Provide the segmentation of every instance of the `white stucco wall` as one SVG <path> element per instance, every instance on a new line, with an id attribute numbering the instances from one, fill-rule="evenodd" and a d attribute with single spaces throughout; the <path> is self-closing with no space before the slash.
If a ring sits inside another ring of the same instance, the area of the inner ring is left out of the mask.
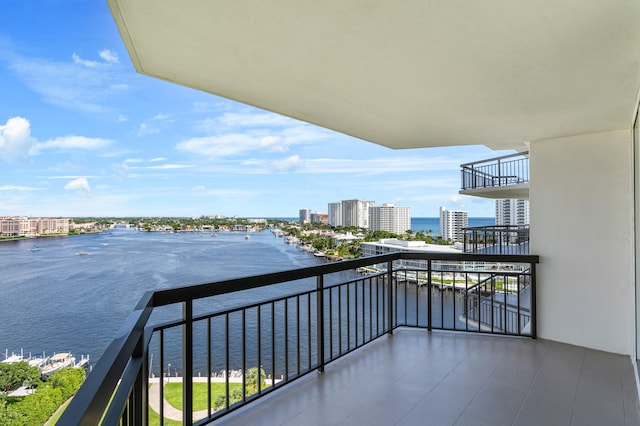
<path id="1" fill-rule="evenodd" d="M 634 350 L 635 317 L 634 302 L 633 207 L 633 179 L 631 137 L 627 130 L 532 142 L 530 148 L 531 253 L 540 255 L 538 270 L 538 333 L 539 337 L 611 352 L 632 355 Z"/>

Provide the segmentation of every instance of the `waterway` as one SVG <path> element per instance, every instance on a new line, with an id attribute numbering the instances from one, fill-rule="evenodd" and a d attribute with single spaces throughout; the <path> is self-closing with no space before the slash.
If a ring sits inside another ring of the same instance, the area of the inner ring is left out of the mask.
<path id="1" fill-rule="evenodd" d="M 214 235 L 207 233 L 150 233 L 121 228 L 109 232 L 66 237 L 21 240 L 0 244 L 0 325 L 0 351 L 35 353 L 73 352 L 76 356 L 90 354 L 93 365 L 98 360 L 118 330 L 145 292 L 172 287 L 198 284 L 319 264 L 326 262 L 287 244 L 268 231 L 251 234 L 247 240 L 244 233 L 221 232 Z M 255 289 L 251 295 L 244 293 L 225 296 L 216 300 L 216 310 L 240 304 L 250 300 L 261 300 L 279 294 L 314 286 L 313 282 Z M 152 317 L 153 322 L 162 322 L 180 317 L 180 306 L 162 309 Z M 415 218 L 412 227 L 415 231 L 433 229 L 433 218 Z M 470 226 L 480 226 L 471 219 Z M 483 224 L 494 224 L 480 218 Z"/>
<path id="2" fill-rule="evenodd" d="M 35 353 L 71 352 L 78 355 L 89 354 L 94 362 L 100 357 L 119 328 L 146 291 L 203 283 L 238 277 L 313 265 L 322 261 L 285 243 L 270 232 L 251 233 L 251 239 L 245 239 L 245 233 L 218 233 L 216 237 L 206 233 L 151 233 L 120 229 L 106 233 L 54 238 L 29 239 L 0 244 L 0 264 L 2 271 L 0 282 L 0 351 Z M 88 253 L 79 256 L 78 252 Z"/>

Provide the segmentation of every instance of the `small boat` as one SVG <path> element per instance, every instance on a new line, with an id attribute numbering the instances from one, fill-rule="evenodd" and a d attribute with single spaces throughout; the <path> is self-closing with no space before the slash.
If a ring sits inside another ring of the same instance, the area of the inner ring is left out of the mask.
<path id="1" fill-rule="evenodd" d="M 106 242 L 103 242 L 99 244 L 102 246 L 107 246 L 110 244 Z"/>
<path id="2" fill-rule="evenodd" d="M 313 254 L 315 255 L 313 256 L 320 257 L 325 257 L 325 254 L 323 252 L 319 251 L 315 251 Z"/>
<path id="3" fill-rule="evenodd" d="M 251 239 L 250 238 L 250 236 L 249 235 L 245 235 L 244 239 L 247 240 Z"/>
<path id="4" fill-rule="evenodd" d="M 88 252 L 84 251 L 78 251 L 77 253 L 76 251 L 76 256 L 85 256 L 89 254 Z"/>
<path id="5" fill-rule="evenodd" d="M 13 353 L 9 356 L 7 351 L 5 354 L 5 358 L 2 362 L 1 360 L 0 362 L 4 363 L 9 364 L 20 362 L 24 360 L 24 358 L 22 354 L 18 355 L 14 353 Z"/>
<path id="6" fill-rule="evenodd" d="M 37 247 L 33 247 L 30 249 L 28 249 L 32 252 L 37 252 L 41 251 L 41 248 L 40 248 L 36 246 Z"/>
<path id="7" fill-rule="evenodd" d="M 41 370 L 43 376 L 48 376 L 54 373 L 63 368 L 68 367 L 75 367 L 75 357 L 70 353 L 60 353 L 52 356 L 47 363 Z"/>
<path id="8" fill-rule="evenodd" d="M 49 361 L 49 357 L 47 357 L 43 354 L 35 354 L 28 359 L 28 362 L 29 366 L 34 366 L 40 369 L 44 368 L 48 361 Z"/>

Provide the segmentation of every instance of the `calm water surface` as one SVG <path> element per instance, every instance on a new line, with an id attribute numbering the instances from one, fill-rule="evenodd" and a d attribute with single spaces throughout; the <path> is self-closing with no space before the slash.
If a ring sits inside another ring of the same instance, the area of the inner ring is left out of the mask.
<path id="1" fill-rule="evenodd" d="M 89 354 L 93 364 L 97 361 L 121 325 L 146 291 L 207 282 L 313 265 L 323 261 L 288 245 L 268 231 L 251 234 L 251 238 L 247 240 L 244 233 L 219 233 L 214 237 L 207 233 L 181 233 L 173 234 L 149 233 L 123 229 L 117 229 L 109 233 L 53 238 L 35 239 L 0 243 L 0 351 L 35 353 L 71 352 L 76 355 Z M 179 314 L 179 310 L 167 312 L 166 319 L 173 313 Z M 89 254 L 82 256 L 75 255 L 80 250 Z M 30 251 L 37 246 L 40 251 Z"/>

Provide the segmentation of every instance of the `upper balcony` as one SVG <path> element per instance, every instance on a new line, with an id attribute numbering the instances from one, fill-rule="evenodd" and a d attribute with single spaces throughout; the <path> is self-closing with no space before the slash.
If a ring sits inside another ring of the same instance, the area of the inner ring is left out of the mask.
<path id="1" fill-rule="evenodd" d="M 429 253 L 394 253 L 202 285 L 169 289 L 146 294 L 120 330 L 60 420 L 60 424 L 87 425 L 204 424 L 216 421 L 233 424 L 417 424 L 428 418 L 435 424 L 580 424 L 586 421 L 601 424 L 640 424 L 632 368 L 629 358 L 536 339 L 536 256 L 513 256 Z M 152 313 L 170 307 L 182 307 L 182 314 L 170 320 L 152 321 Z M 223 389 L 217 396 L 215 386 Z"/>
<path id="2" fill-rule="evenodd" d="M 462 187 L 459 194 L 495 199 L 529 199 L 529 163 L 528 152 L 524 152 L 468 163 L 461 165 Z"/>

